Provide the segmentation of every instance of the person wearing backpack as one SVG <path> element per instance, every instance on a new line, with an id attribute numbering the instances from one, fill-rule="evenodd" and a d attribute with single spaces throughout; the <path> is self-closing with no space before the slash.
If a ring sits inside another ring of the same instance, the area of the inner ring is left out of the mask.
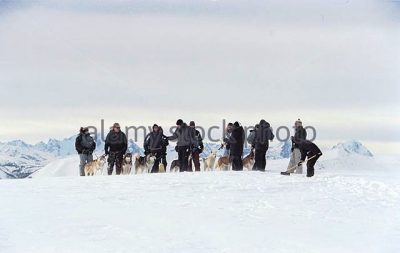
<path id="1" fill-rule="evenodd" d="M 252 143 L 251 143 L 255 150 L 255 163 L 252 170 L 265 171 L 266 165 L 266 152 L 268 151 L 269 147 L 269 141 L 272 141 L 275 137 L 272 131 L 272 129 L 269 123 L 262 119 L 259 124 L 259 128 L 255 130 L 255 135 Z"/>
<path id="2" fill-rule="evenodd" d="M 243 169 L 243 165 L 242 158 L 244 147 L 245 138 L 245 134 L 243 126 L 237 121 L 233 124 L 232 131 L 232 132 L 229 138 L 225 138 L 224 142 L 228 144 L 230 147 L 230 152 L 229 157 L 232 164 L 232 170 L 237 171 L 242 171 Z"/>
<path id="3" fill-rule="evenodd" d="M 180 172 L 184 172 L 188 171 L 189 161 L 189 156 L 190 152 L 198 146 L 196 138 L 194 129 L 190 128 L 186 123 L 184 123 L 182 119 L 180 119 L 176 121 L 177 128 L 173 135 L 168 137 L 168 140 L 177 140 L 176 151 L 177 149 L 178 154 L 178 158 L 180 165 Z"/>
<path id="4" fill-rule="evenodd" d="M 254 128 L 255 129 L 250 130 L 250 133 L 248 137 L 247 138 L 248 143 L 250 144 L 252 149 L 254 149 L 255 138 L 256 136 L 256 132 L 259 128 L 259 124 L 256 124 Z"/>
<path id="5" fill-rule="evenodd" d="M 80 132 L 76 139 L 75 144 L 76 151 L 78 152 L 80 158 L 80 162 L 79 166 L 80 176 L 85 176 L 84 167 L 85 169 L 86 164 L 92 161 L 93 161 L 93 153 L 96 148 L 96 144 L 94 140 L 90 135 L 88 127 L 80 127 Z"/>

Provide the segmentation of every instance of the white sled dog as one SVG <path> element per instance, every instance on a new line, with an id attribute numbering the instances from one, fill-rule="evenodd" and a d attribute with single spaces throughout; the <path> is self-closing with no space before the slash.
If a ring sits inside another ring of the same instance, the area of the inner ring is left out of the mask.
<path id="1" fill-rule="evenodd" d="M 102 170 L 104 166 L 106 163 L 106 155 L 103 155 L 101 156 L 95 160 L 86 164 L 84 169 L 85 175 L 86 176 L 94 176 L 94 175 L 97 171 Z"/>
<path id="2" fill-rule="evenodd" d="M 129 175 L 131 172 L 133 164 L 132 154 L 130 153 L 128 153 L 124 155 L 123 159 L 122 170 L 122 174 L 125 175 Z"/>
<path id="3" fill-rule="evenodd" d="M 211 153 L 205 158 L 203 158 L 204 167 L 204 171 L 210 171 L 214 170 L 216 159 L 216 151 L 211 151 Z"/>
<path id="4" fill-rule="evenodd" d="M 150 173 L 152 168 L 154 164 L 155 163 L 156 157 L 150 154 L 146 156 L 140 156 L 138 153 L 135 158 L 135 174 L 142 173 Z"/>

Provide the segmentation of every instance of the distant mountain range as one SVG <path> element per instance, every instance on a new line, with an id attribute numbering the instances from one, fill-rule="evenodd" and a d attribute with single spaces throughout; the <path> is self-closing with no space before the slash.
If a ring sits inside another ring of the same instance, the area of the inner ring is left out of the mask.
<path id="1" fill-rule="evenodd" d="M 52 161 L 67 156 L 76 154 L 75 147 L 75 142 L 76 136 L 60 140 L 54 139 L 50 139 L 47 143 L 42 142 L 32 145 L 20 140 L 17 140 L 4 143 L 0 143 L 0 178 L 24 178 L 43 167 Z M 133 141 L 129 140 L 128 148 L 131 153 L 143 153 L 142 149 Z M 96 153 L 103 153 L 104 142 L 98 137 Z"/>
<path id="2" fill-rule="evenodd" d="M 10 141 L 11 142 L 0 143 L 0 179 L 9 178 L 24 178 L 45 166 L 51 162 L 62 158 L 68 156 L 76 154 L 75 147 L 75 136 L 61 140 L 51 139 L 46 143 L 42 142 L 32 145 L 20 140 Z M 350 154 L 354 154 L 371 157 L 372 153 L 358 141 L 349 141 L 335 145 L 332 149 L 337 151 L 342 156 Z M 270 160 L 284 159 L 290 157 L 291 142 L 279 143 L 271 143 L 271 146 L 266 156 Z M 224 152 L 219 143 L 205 143 L 205 148 L 202 157 L 208 156 L 211 151 L 216 151 L 218 156 L 222 156 Z M 143 156 L 143 150 L 134 140 L 129 140 L 128 148 L 130 153 L 139 153 Z M 167 153 L 170 160 L 175 159 L 177 155 L 174 148 L 175 143 L 170 143 Z M 96 154 L 103 154 L 104 142 L 99 138 L 97 142 Z M 244 153 L 246 156 L 250 151 L 250 147 L 246 147 Z"/>

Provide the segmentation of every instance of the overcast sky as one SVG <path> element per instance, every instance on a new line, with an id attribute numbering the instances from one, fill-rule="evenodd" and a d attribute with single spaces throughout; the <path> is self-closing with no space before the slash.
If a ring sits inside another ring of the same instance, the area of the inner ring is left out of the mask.
<path id="1" fill-rule="evenodd" d="M 363 142 L 376 153 L 400 153 L 400 1 L 352 1 L 348 0 L 320 1 L 242 1 L 206 0 L 144 1 L 123 0 L 95 1 L 48 0 L 44 1 L 0 1 L 0 118 L 0 141 L 22 139 L 29 142 L 71 136 L 82 125 L 100 125 L 100 120 L 104 118 L 107 126 L 118 120 L 122 125 L 149 125 L 156 122 L 165 126 L 173 125 L 177 118 L 196 121 L 202 126 L 220 125 L 223 118 L 229 121 L 239 120 L 245 125 L 253 124 L 264 118 L 274 126 L 291 126 L 299 116 L 306 125 L 311 125 L 318 129 L 318 142 L 327 143 L 355 139 Z"/>

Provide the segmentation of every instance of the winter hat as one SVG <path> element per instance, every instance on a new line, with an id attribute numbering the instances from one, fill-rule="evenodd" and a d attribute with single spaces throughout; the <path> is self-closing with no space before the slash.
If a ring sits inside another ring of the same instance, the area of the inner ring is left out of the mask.
<path id="1" fill-rule="evenodd" d="M 153 126 L 153 130 L 155 127 L 160 127 L 156 124 L 154 124 Z"/>
<path id="2" fill-rule="evenodd" d="M 181 126 L 183 124 L 183 120 L 182 119 L 178 119 L 176 123 L 177 126 Z"/>
<path id="3" fill-rule="evenodd" d="M 83 127 L 80 128 L 80 133 L 84 133 L 85 132 L 87 128 Z"/>
<path id="4" fill-rule="evenodd" d="M 113 126 L 113 128 L 120 128 L 120 127 L 119 123 L 114 123 Z"/>
<path id="5" fill-rule="evenodd" d="M 230 122 L 230 124 L 229 122 L 227 126 L 233 126 L 233 123 Z"/>
<path id="6" fill-rule="evenodd" d="M 299 118 L 295 123 L 295 125 L 297 125 L 302 126 L 302 122 Z"/>
<path id="7" fill-rule="evenodd" d="M 232 125 L 235 127 L 240 127 L 240 123 L 237 121 Z"/>
<path id="8" fill-rule="evenodd" d="M 190 126 L 195 126 L 195 122 L 194 121 L 190 121 L 190 125 L 189 123 Z"/>

